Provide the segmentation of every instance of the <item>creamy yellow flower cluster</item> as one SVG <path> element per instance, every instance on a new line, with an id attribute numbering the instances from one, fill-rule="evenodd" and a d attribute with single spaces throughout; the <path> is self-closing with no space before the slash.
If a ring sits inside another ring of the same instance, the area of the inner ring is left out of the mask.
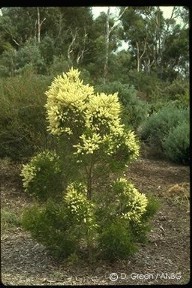
<path id="1" fill-rule="evenodd" d="M 78 190 L 72 182 L 67 188 L 66 193 L 64 197 L 64 200 L 68 207 L 70 212 L 75 216 L 77 221 L 79 222 L 83 221 L 85 223 L 93 224 L 93 212 L 94 204 L 89 201 L 86 196 L 86 188 L 84 185 L 84 191 L 78 191 Z"/>
<path id="2" fill-rule="evenodd" d="M 142 216 L 146 211 L 148 200 L 145 194 L 141 193 L 135 188 L 133 184 L 129 183 L 125 178 L 121 178 L 114 184 L 122 186 L 121 187 L 120 192 L 121 195 L 119 195 L 124 204 L 123 203 L 123 208 L 121 212 L 121 218 L 125 219 L 132 220 L 135 222 L 139 223 Z"/>
<path id="3" fill-rule="evenodd" d="M 107 95 L 103 93 L 95 95 L 89 98 L 89 102 L 87 104 L 86 119 L 86 123 L 87 127 L 88 127 L 95 130 L 95 132 L 100 131 L 101 127 L 105 125 L 110 127 L 113 126 L 118 126 L 120 125 L 120 121 L 119 117 L 120 113 L 120 104 L 118 100 L 118 96 L 117 93 Z"/>
<path id="4" fill-rule="evenodd" d="M 59 172 L 60 170 L 61 169 L 57 166 L 57 162 L 59 159 L 55 152 L 49 151 L 44 151 L 33 157 L 29 163 L 22 166 L 21 174 L 20 174 L 23 179 L 23 186 L 26 192 L 28 189 L 30 184 L 36 176 L 37 174 L 41 169 L 40 161 L 41 163 L 44 161 L 49 161 L 51 165 L 54 165 L 55 172 Z"/>
<path id="5" fill-rule="evenodd" d="M 140 148 L 138 143 L 136 141 L 135 135 L 133 131 L 128 131 L 125 135 L 125 144 L 128 148 L 131 153 L 130 158 L 130 160 L 136 159 L 139 155 L 139 148 Z"/>
<path id="6" fill-rule="evenodd" d="M 121 107 L 119 102 L 117 93 L 107 95 L 103 93 L 98 94 L 94 94 L 94 88 L 84 84 L 79 78 L 79 71 L 75 69 L 71 69 L 68 73 L 58 76 L 53 82 L 49 89 L 46 93 L 47 97 L 47 102 L 46 106 L 47 110 L 47 118 L 49 122 L 48 130 L 53 134 L 58 136 L 64 133 L 77 137 L 76 142 L 72 147 L 76 148 L 75 154 L 80 155 L 92 154 L 97 151 L 102 147 L 105 147 L 106 154 L 111 155 L 120 145 L 120 141 L 123 141 L 129 151 L 133 151 L 132 155 L 133 158 L 138 156 L 139 147 L 136 142 L 134 132 L 129 132 L 125 135 L 124 127 L 120 121 L 120 117 Z M 83 131 L 78 135 L 77 131 Z"/>
<path id="7" fill-rule="evenodd" d="M 47 110 L 47 118 L 49 122 L 48 131 L 55 135 L 60 135 L 64 132 L 68 134 L 72 134 L 71 124 L 75 121 L 75 114 L 81 113 L 85 110 L 86 106 L 86 100 L 89 96 L 93 94 L 93 88 L 88 85 L 84 85 L 82 81 L 80 81 L 79 76 L 80 72 L 76 69 L 72 69 L 67 73 L 56 77 L 46 93 L 47 97 L 47 102 L 45 106 Z M 66 126 L 65 122 L 66 122 L 70 125 Z"/>

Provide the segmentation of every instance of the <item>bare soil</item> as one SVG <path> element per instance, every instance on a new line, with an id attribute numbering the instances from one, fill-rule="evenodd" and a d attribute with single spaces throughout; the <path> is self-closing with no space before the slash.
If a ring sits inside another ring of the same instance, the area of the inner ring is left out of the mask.
<path id="1" fill-rule="evenodd" d="M 153 195 L 158 199 L 160 206 L 151 224 L 152 228 L 148 236 L 148 243 L 142 244 L 138 252 L 128 260 L 111 263 L 104 261 L 99 261 L 95 263 L 89 264 L 81 260 L 76 261 L 72 259 L 59 262 L 54 259 L 47 253 L 46 249 L 31 238 L 30 234 L 26 232 L 18 225 L 14 225 L 6 226 L 2 224 L 1 235 L 1 281 L 5 285 L 105 285 L 162 284 L 185 284 L 189 282 L 190 278 L 190 239 L 189 186 L 190 180 L 189 171 L 189 167 L 173 164 L 169 162 L 151 159 L 141 158 L 129 166 L 126 172 L 126 176 L 132 181 L 139 190 L 147 195 Z M 0 165 L 1 201 L 1 210 L 12 212 L 19 217 L 24 207 L 30 204 L 30 200 L 23 191 L 19 175 L 21 167 L 21 164 L 14 164 L 6 160 L 1 160 Z"/>

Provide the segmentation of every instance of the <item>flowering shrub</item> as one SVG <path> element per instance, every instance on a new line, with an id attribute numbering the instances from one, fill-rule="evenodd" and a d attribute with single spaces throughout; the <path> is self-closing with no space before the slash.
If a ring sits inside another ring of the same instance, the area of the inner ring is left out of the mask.
<path id="1" fill-rule="evenodd" d="M 112 170 L 116 171 L 123 169 L 128 162 L 137 158 L 139 154 L 139 145 L 134 132 L 126 130 L 124 125 L 121 122 L 121 106 L 119 102 L 117 93 L 107 95 L 103 93 L 94 94 L 94 89 L 80 81 L 78 70 L 71 69 L 68 73 L 58 76 L 53 82 L 46 93 L 47 97 L 47 102 L 46 106 L 47 112 L 47 118 L 49 122 L 48 130 L 53 134 L 64 138 L 65 146 L 70 147 L 67 154 L 72 156 L 71 162 L 76 158 L 76 164 L 80 164 L 82 178 L 87 179 L 87 194 L 90 200 L 94 193 L 93 180 L 94 177 L 98 178 L 98 184 L 100 177 L 98 171 L 101 167 L 107 179 Z"/>
<path id="2" fill-rule="evenodd" d="M 148 112 L 149 110 L 149 106 L 147 102 L 137 97 L 137 90 L 131 85 L 127 84 L 123 84 L 117 81 L 113 81 L 115 82 L 111 82 L 108 84 L 102 84 L 98 86 L 96 86 L 96 90 L 99 92 L 101 91 L 108 94 L 116 92 L 118 92 L 118 97 L 122 107 L 121 117 L 123 122 L 126 126 L 131 127 L 135 130 L 136 130 L 139 126 L 147 117 Z"/>
<path id="3" fill-rule="evenodd" d="M 25 165 L 22 170 L 23 184 L 26 191 L 35 196 L 40 200 L 48 200 L 42 209 L 38 207 L 34 213 L 25 214 L 24 219 L 25 228 L 34 233 L 36 239 L 49 248 L 57 251 L 66 256 L 72 253 L 80 251 L 82 247 L 86 247 L 90 257 L 94 249 L 111 259 L 116 257 L 125 258 L 134 251 L 138 235 L 145 235 L 145 224 L 148 220 L 151 207 L 146 196 L 138 191 L 133 185 L 123 178 L 113 181 L 111 175 L 115 176 L 115 172 L 123 172 L 127 164 L 139 156 L 139 144 L 133 131 L 128 130 L 121 122 L 121 107 L 117 93 L 107 95 L 103 93 L 94 94 L 94 88 L 84 84 L 79 78 L 79 71 L 72 69 L 67 73 L 56 77 L 46 93 L 47 97 L 47 102 L 45 106 L 47 110 L 48 130 L 51 134 L 55 135 L 58 145 L 57 153 L 46 151 L 34 157 L 29 164 Z M 68 246 L 70 252 L 65 252 Z M 66 180 L 63 186 L 62 179 Z"/>

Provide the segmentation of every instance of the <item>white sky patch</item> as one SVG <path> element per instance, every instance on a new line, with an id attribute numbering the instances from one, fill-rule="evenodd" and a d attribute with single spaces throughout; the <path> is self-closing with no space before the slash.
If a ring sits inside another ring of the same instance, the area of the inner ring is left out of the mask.
<path id="1" fill-rule="evenodd" d="M 163 16 L 166 18 L 170 18 L 172 13 L 173 7 L 174 6 L 160 6 L 160 7 L 163 12 Z"/>
<path id="2" fill-rule="evenodd" d="M 93 20 L 94 19 L 95 19 L 99 16 L 101 12 L 105 12 L 106 14 L 108 7 L 92 7 Z M 117 10 L 117 7 L 114 7 L 110 6 L 110 13 L 112 13 L 116 14 Z"/>

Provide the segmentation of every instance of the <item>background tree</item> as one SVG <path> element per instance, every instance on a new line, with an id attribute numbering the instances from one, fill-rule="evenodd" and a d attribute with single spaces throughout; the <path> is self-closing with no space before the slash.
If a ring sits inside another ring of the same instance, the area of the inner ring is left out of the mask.
<path id="1" fill-rule="evenodd" d="M 188 10 L 184 7 L 173 7 L 172 14 L 169 19 L 165 19 L 159 6 L 132 6 L 127 7 L 117 7 L 116 15 L 111 14 L 109 7 L 106 13 L 102 12 L 94 21 L 92 13 L 91 7 L 16 7 L 2 8 L 2 14 L 0 17 L 0 52 L 2 56 L 1 70 L 6 71 L 8 66 L 8 72 L 2 75 L 14 75 L 15 64 L 14 55 L 28 43 L 33 41 L 38 50 L 46 68 L 38 72 L 43 73 L 52 73 L 56 66 L 63 66 L 64 70 L 72 66 L 82 68 L 87 72 L 94 81 L 104 82 L 114 78 L 114 74 L 117 66 L 119 70 L 124 69 L 127 71 L 127 79 L 122 73 L 125 82 L 129 82 L 129 74 L 134 68 L 138 73 L 143 72 L 150 75 L 154 73 L 162 80 L 166 79 L 172 81 L 181 74 L 183 77 L 187 76 L 189 59 L 189 43 Z M 121 46 L 123 40 L 127 45 L 127 52 L 124 48 L 128 58 L 118 56 L 123 54 Z M 175 21 L 180 19 L 180 25 Z"/>

